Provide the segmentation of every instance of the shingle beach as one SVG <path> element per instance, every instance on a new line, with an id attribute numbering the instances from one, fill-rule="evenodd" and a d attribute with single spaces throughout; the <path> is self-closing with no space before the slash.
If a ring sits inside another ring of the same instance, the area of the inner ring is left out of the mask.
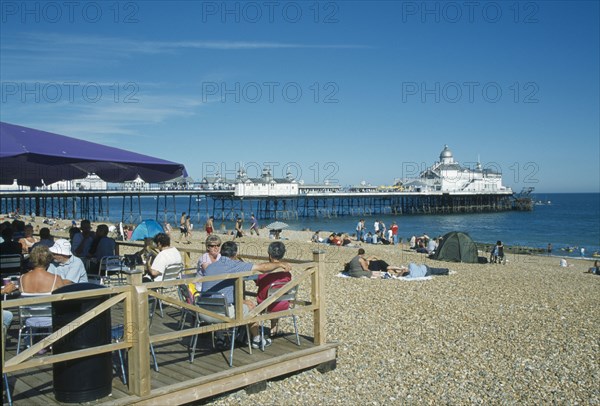
<path id="1" fill-rule="evenodd" d="M 327 309 L 327 340 L 339 343 L 336 370 L 323 374 L 314 369 L 269 382 L 265 391 L 250 395 L 242 390 L 212 399 L 207 403 L 218 405 L 300 405 L 473 404 L 600 404 L 600 321 L 597 314 L 600 295 L 600 277 L 585 272 L 592 264 L 590 260 L 568 259 L 568 268 L 561 268 L 557 257 L 508 254 L 506 265 L 450 263 L 433 261 L 402 246 L 363 245 L 369 255 L 375 255 L 394 265 L 406 265 L 410 262 L 450 268 L 452 274 L 421 281 L 341 278 L 336 276 L 357 252 L 357 247 L 330 247 L 309 242 L 311 233 L 285 230 L 288 255 L 300 259 L 311 259 L 313 250 L 318 249 L 325 251 L 321 269 L 324 273 Z M 269 239 L 248 236 L 241 239 L 241 253 L 265 253 Z M 312 316 L 300 318 L 300 333 L 312 336 Z M 182 247 L 203 248 L 204 233 L 194 232 L 192 245 L 173 244 Z M 295 264 L 294 273 L 300 273 L 303 266 Z M 307 289 L 301 289 L 300 295 L 308 298 Z M 199 255 L 191 255 L 194 264 Z"/>

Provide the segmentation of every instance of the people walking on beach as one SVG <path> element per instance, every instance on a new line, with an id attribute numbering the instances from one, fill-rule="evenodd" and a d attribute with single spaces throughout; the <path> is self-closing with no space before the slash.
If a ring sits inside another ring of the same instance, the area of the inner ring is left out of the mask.
<path id="1" fill-rule="evenodd" d="M 243 220 L 241 217 L 237 217 L 235 227 L 235 232 L 234 239 L 243 237 Z"/>
<path id="2" fill-rule="evenodd" d="M 253 213 L 251 215 L 250 222 L 251 220 L 250 233 L 252 235 L 254 231 L 258 237 L 259 235 L 259 229 L 257 220 Z"/>
<path id="3" fill-rule="evenodd" d="M 499 239 L 496 244 L 491 251 L 490 260 L 491 263 L 503 263 L 504 261 L 504 247 L 501 241 Z"/>
<path id="4" fill-rule="evenodd" d="M 167 221 L 164 221 L 164 225 L 163 227 L 166 234 L 170 236 L 171 232 L 172 232 L 172 228 L 171 224 Z"/>
<path id="5" fill-rule="evenodd" d="M 390 228 L 392 232 L 392 242 L 394 245 L 398 244 L 398 232 L 399 228 L 396 222 L 394 221 L 392 224 L 391 228 Z"/>
<path id="6" fill-rule="evenodd" d="M 214 231 L 214 217 L 212 216 L 210 216 L 207 220 L 205 224 L 205 230 L 207 234 L 207 235 L 211 235 Z"/>
<path id="7" fill-rule="evenodd" d="M 193 227 L 193 223 L 192 225 L 190 215 L 187 215 L 185 221 L 185 226 L 186 230 L 185 239 L 186 239 L 185 243 L 187 244 L 191 244 L 191 241 L 190 241 L 192 233 Z"/>
<path id="8" fill-rule="evenodd" d="M 182 214 L 180 218 L 180 242 L 181 240 L 181 239 L 186 238 L 188 230 L 187 231 L 186 222 L 186 212 L 182 212 Z"/>
<path id="9" fill-rule="evenodd" d="M 356 227 L 356 241 L 364 241 L 365 223 L 364 219 L 360 219 Z"/>
<path id="10" fill-rule="evenodd" d="M 550 256 L 552 252 L 553 248 L 552 243 L 548 243 L 547 248 L 547 254 Z"/>
<path id="11" fill-rule="evenodd" d="M 379 237 L 382 238 L 386 237 L 386 230 L 387 230 L 386 226 L 384 222 L 380 220 L 379 223 Z"/>

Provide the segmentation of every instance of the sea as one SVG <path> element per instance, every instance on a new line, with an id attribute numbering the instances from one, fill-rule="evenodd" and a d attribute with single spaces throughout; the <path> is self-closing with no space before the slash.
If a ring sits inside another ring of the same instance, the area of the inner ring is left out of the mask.
<path id="1" fill-rule="evenodd" d="M 399 235 L 406 241 L 413 235 L 419 236 L 425 234 L 434 237 L 452 231 L 462 231 L 467 233 L 478 243 L 493 243 L 500 239 L 504 245 L 546 249 L 549 243 L 553 246 L 552 254 L 558 256 L 596 258 L 593 254 L 600 255 L 600 193 L 549 193 L 535 195 L 534 200 L 538 202 L 532 211 L 517 211 L 490 213 L 453 214 L 433 215 L 376 215 L 364 217 L 367 229 L 372 231 L 374 221 L 379 218 L 389 227 L 394 220 L 399 224 Z M 136 223 L 148 217 L 163 222 L 166 218 L 175 228 L 179 223 L 180 211 L 188 211 L 195 229 L 202 229 L 207 216 L 206 207 L 213 207 L 204 201 L 190 202 L 190 197 L 178 197 L 175 202 L 175 210 L 170 206 L 168 214 L 162 211 L 156 219 L 156 201 L 152 198 L 143 198 L 139 208 L 135 208 L 135 214 L 130 212 L 113 211 L 118 204 L 111 204 L 110 221 L 118 222 L 123 218 L 125 222 Z M 292 230 L 323 230 L 354 234 L 359 217 L 344 216 L 327 218 L 320 217 L 291 220 L 284 220 Z M 214 226 L 218 230 L 223 227 L 229 230 L 234 228 L 234 220 L 222 221 L 217 219 Z M 273 220 L 259 220 L 259 226 L 265 226 Z M 249 218 L 251 207 L 245 208 L 245 218 Z"/>

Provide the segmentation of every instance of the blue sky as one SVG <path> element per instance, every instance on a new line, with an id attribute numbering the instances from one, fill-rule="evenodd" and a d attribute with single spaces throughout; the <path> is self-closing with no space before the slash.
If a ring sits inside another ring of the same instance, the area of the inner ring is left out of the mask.
<path id="1" fill-rule="evenodd" d="M 528 185 L 540 192 L 600 192 L 599 2 L 593 1 L 476 2 L 472 7 L 469 2 L 310 2 L 288 1 L 256 2 L 22 2 L 2 1 L 0 37 L 1 120 L 115 146 L 183 163 L 195 180 L 214 173 L 216 168 L 230 177 L 241 162 L 253 176 L 257 167 L 270 163 L 278 177 L 288 170 L 308 183 L 330 180 L 347 186 L 364 180 L 373 184 L 387 184 L 432 164 L 447 143 L 459 162 L 471 165 L 479 159 L 483 165 L 503 171 L 505 184 L 517 191 Z"/>

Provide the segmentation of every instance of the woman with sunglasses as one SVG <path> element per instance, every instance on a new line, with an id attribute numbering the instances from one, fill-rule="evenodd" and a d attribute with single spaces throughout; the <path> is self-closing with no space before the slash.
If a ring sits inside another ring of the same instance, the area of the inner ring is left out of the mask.
<path id="1" fill-rule="evenodd" d="M 215 234 L 210 234 L 206 239 L 205 243 L 207 252 L 202 255 L 198 261 L 197 268 L 197 276 L 205 276 L 205 271 L 208 266 L 214 262 L 218 261 L 221 257 L 220 250 L 221 244 L 222 242 L 219 236 Z M 196 288 L 200 293 L 202 284 L 203 283 L 197 282 L 196 284 Z"/>

